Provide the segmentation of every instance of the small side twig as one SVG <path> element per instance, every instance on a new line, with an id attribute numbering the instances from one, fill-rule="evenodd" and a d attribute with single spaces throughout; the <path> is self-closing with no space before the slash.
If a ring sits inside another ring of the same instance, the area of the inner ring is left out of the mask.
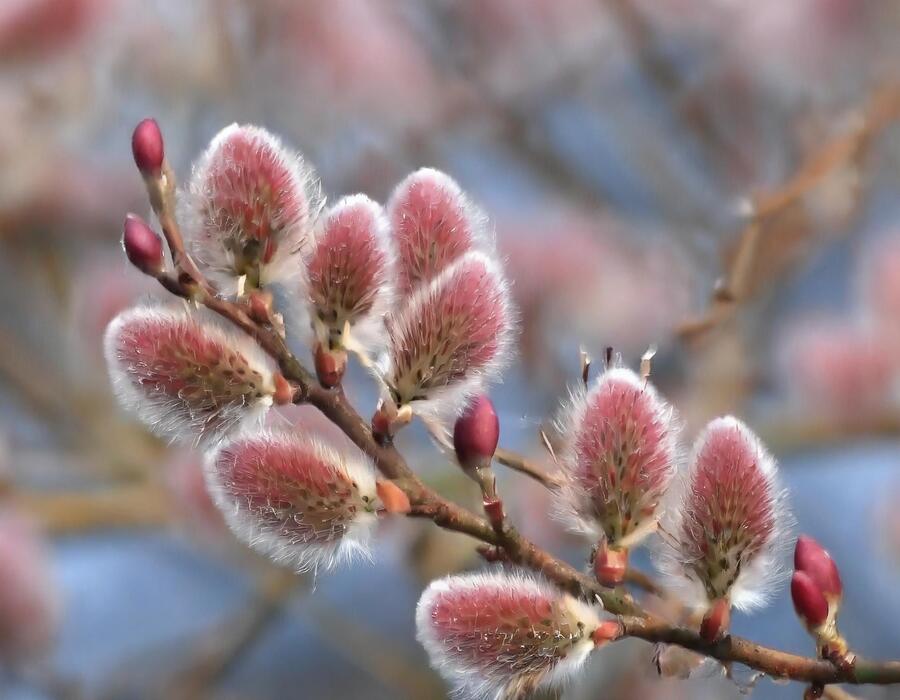
<path id="1" fill-rule="evenodd" d="M 683 340 L 693 340 L 728 321 L 759 285 L 757 278 L 761 267 L 761 257 L 772 237 L 781 235 L 787 226 L 794 232 L 798 224 L 792 219 L 785 219 L 805 197 L 841 168 L 859 165 L 867 153 L 872 141 L 900 117 L 900 85 L 888 85 L 877 92 L 858 124 L 828 142 L 804 162 L 795 174 L 774 191 L 756 196 L 750 204 L 749 219 L 739 235 L 737 245 L 726 270 L 714 291 L 709 307 L 700 316 L 683 321 L 675 330 Z M 765 274 L 770 277 L 777 275 L 783 264 L 768 265 Z"/>

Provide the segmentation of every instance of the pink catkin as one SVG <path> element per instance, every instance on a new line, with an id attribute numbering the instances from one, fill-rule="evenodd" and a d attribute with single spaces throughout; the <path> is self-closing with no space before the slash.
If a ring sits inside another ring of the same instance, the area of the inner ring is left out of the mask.
<path id="1" fill-rule="evenodd" d="M 387 379 L 394 401 L 399 405 L 417 401 L 428 401 L 450 389 L 476 389 L 482 376 L 491 374 L 504 359 L 511 331 L 512 318 L 505 282 L 496 264 L 480 253 L 470 253 L 447 270 L 416 296 L 389 324 L 389 352 L 391 364 Z"/>
<path id="2" fill-rule="evenodd" d="M 282 229 L 289 222 L 306 214 L 306 203 L 293 191 L 290 170 L 281 163 L 278 155 L 270 145 L 239 129 L 222 143 L 209 166 L 207 185 L 211 193 L 208 226 L 209 235 L 240 231 L 241 237 L 261 243 L 263 261 L 268 262 L 274 253 Z"/>
<path id="3" fill-rule="evenodd" d="M 674 531 L 677 541 L 678 555 L 685 577 L 699 585 L 708 601 L 729 597 L 737 608 L 752 608 L 764 603 L 768 589 L 783 577 L 777 555 L 787 542 L 785 531 L 789 524 L 782 493 L 775 482 L 775 463 L 749 429 L 733 417 L 712 420 L 698 441 L 687 478 L 683 502 Z"/>
<path id="4" fill-rule="evenodd" d="M 390 292 L 391 258 L 387 240 L 387 225 L 380 207 L 365 195 L 355 195 L 344 199 L 329 211 L 325 218 L 322 229 L 307 264 L 308 294 L 313 307 L 313 323 L 325 329 L 329 335 L 338 336 L 343 332 L 345 323 L 355 325 L 384 305 Z"/>
<path id="5" fill-rule="evenodd" d="M 561 427 L 564 433 L 571 432 L 571 446 L 564 459 L 568 483 L 562 493 L 572 511 L 591 530 L 599 529 L 613 545 L 653 518 L 662 497 L 674 474 L 677 432 L 673 411 L 657 394 L 653 387 L 629 370 L 618 368 L 604 372 L 576 410 L 575 425 Z"/>
<path id="6" fill-rule="evenodd" d="M 591 635 L 601 622 L 591 608 L 528 577 L 501 573 L 484 575 L 452 576 L 432 583 L 421 598 L 417 610 L 418 637 L 428 652 L 433 666 L 466 697 L 500 697 L 502 692 L 528 691 L 564 678 L 579 667 L 594 646 Z"/>
<path id="7" fill-rule="evenodd" d="M 297 252 L 307 243 L 312 220 L 318 214 L 318 195 L 310 172 L 299 155 L 284 148 L 275 137 L 258 127 L 231 125 L 218 134 L 196 168 L 191 183 L 186 232 L 191 240 L 192 250 L 200 263 L 224 279 L 247 275 L 253 283 L 267 284 L 275 263 Z"/>
<path id="8" fill-rule="evenodd" d="M 184 437 L 203 440 L 220 436 L 254 414 L 254 408 L 266 408 L 271 405 L 275 387 L 271 365 L 249 338 L 223 331 L 217 324 L 179 310 L 160 308 L 137 307 L 119 315 L 108 327 L 106 337 L 106 356 L 115 389 L 121 402 L 133 411 L 153 430 L 164 437 Z"/>
<path id="9" fill-rule="evenodd" d="M 443 173 L 430 169 L 421 169 L 408 177 L 398 185 L 388 205 L 388 211 L 398 255 L 398 289 L 400 293 L 410 293 L 420 285 L 430 281 L 467 252 L 483 248 L 485 221 L 479 211 L 469 202 L 456 183 Z"/>
<path id="10" fill-rule="evenodd" d="M 374 475 L 364 462 L 351 459 L 319 442 L 310 434 L 265 432 L 254 436 L 237 439 L 221 447 L 208 461 L 207 475 L 214 497 L 234 532 L 249 545 L 278 560 L 302 570 L 320 565 L 330 566 L 344 557 L 365 549 L 365 531 L 377 506 Z"/>

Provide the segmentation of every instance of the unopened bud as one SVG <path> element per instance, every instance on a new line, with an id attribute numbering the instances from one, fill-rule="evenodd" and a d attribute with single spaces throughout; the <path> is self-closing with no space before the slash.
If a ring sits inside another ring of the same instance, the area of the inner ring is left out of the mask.
<path id="1" fill-rule="evenodd" d="M 827 599 L 832 602 L 839 602 L 842 595 L 842 583 L 837 566 L 827 551 L 814 539 L 806 535 L 802 535 L 797 538 L 794 559 L 795 571 L 801 571 L 807 575 Z"/>
<path id="2" fill-rule="evenodd" d="M 791 581 L 791 595 L 796 612 L 808 629 L 813 630 L 824 624 L 828 618 L 829 608 L 827 600 L 819 587 L 808 573 L 798 570 L 793 573 Z"/>
<path id="3" fill-rule="evenodd" d="M 722 637 L 728 630 L 730 623 L 730 603 L 725 599 L 717 599 L 705 614 L 702 620 L 700 630 L 700 635 L 707 643 L 713 643 Z"/>
<path id="4" fill-rule="evenodd" d="M 164 256 L 162 242 L 160 238 L 141 218 L 133 214 L 128 214 L 125 219 L 122 243 L 128 260 L 140 271 L 151 276 L 157 276 L 164 270 Z"/>
<path id="5" fill-rule="evenodd" d="M 273 396 L 274 403 L 278 405 L 284 405 L 293 403 L 295 389 L 282 374 L 279 372 L 274 375 L 274 380 L 275 390 Z"/>
<path id="6" fill-rule="evenodd" d="M 622 625 L 618 621 L 608 620 L 600 623 L 591 635 L 591 638 L 594 643 L 598 647 L 606 643 L 617 640 L 622 637 L 623 633 Z"/>
<path id="7" fill-rule="evenodd" d="M 314 362 L 317 376 L 321 385 L 326 388 L 332 388 L 338 386 L 341 382 L 346 369 L 347 359 L 347 354 L 345 350 L 329 350 L 321 344 L 316 346 Z"/>
<path id="8" fill-rule="evenodd" d="M 248 300 L 249 314 L 254 321 L 261 324 L 269 323 L 273 306 L 273 295 L 266 290 L 252 290 L 249 295 Z"/>
<path id="9" fill-rule="evenodd" d="M 408 514 L 411 510 L 411 505 L 408 497 L 401 488 L 391 481 L 387 480 L 376 481 L 376 492 L 384 508 L 384 511 L 391 514 Z"/>
<path id="10" fill-rule="evenodd" d="M 156 177 L 160 175 L 164 157 L 164 144 L 161 132 L 155 119 L 148 118 L 141 121 L 136 127 L 132 136 L 132 149 L 135 162 L 140 172 L 146 177 Z"/>
<path id="11" fill-rule="evenodd" d="M 499 440 L 499 420 L 489 397 L 483 394 L 476 397 L 457 420 L 454 427 L 453 438 L 454 449 L 460 464 L 467 472 L 489 467 Z"/>
<path id="12" fill-rule="evenodd" d="M 593 560 L 593 567 L 596 578 L 601 585 L 608 587 L 614 587 L 623 584 L 628 562 L 628 549 L 612 548 L 604 541 L 598 547 Z"/>
<path id="13" fill-rule="evenodd" d="M 388 444 L 399 429 L 410 423 L 413 415 L 409 405 L 404 405 L 398 409 L 393 403 L 382 399 L 378 404 L 371 422 L 372 435 L 380 445 Z"/>

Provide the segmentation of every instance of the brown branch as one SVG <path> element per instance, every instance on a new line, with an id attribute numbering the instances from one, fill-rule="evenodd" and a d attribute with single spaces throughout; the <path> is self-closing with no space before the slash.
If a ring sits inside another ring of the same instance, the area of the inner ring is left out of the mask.
<path id="1" fill-rule="evenodd" d="M 124 485 L 94 491 L 59 493 L 15 490 L 9 495 L 10 501 L 27 512 L 38 520 L 43 530 L 51 534 L 69 534 L 107 528 L 157 528 L 171 521 L 171 497 L 161 488 L 148 485 Z"/>
<path id="2" fill-rule="evenodd" d="M 284 377 L 298 386 L 296 401 L 314 405 L 373 460 L 380 472 L 404 490 L 412 505 L 411 516 L 429 519 L 442 528 L 468 535 L 486 544 L 501 548 L 506 560 L 542 574 L 562 590 L 579 597 L 602 602 L 607 611 L 621 616 L 625 634 L 653 642 L 675 644 L 727 663 L 737 662 L 775 677 L 809 682 L 832 683 L 874 683 L 883 684 L 900 682 L 900 662 L 874 663 L 858 659 L 853 667 L 840 668 L 828 662 L 777 651 L 737 637 L 728 637 L 714 644 L 705 643 L 694 630 L 671 625 L 640 609 L 623 590 L 602 588 L 596 581 L 538 547 L 507 523 L 498 532 L 484 519 L 445 499 L 420 480 L 392 444 L 380 444 L 372 435 L 369 425 L 351 405 L 340 387 L 324 389 L 289 350 L 284 341 L 272 328 L 258 325 L 240 305 L 216 296 L 202 278 L 191 274 L 189 280 L 182 276 L 163 285 L 192 298 L 233 323 L 254 338 L 277 363 Z M 162 198 L 163 218 L 174 218 L 173 198 Z M 174 189 L 174 181 L 167 184 Z"/>
<path id="3" fill-rule="evenodd" d="M 146 177 L 145 181 L 151 205 L 161 227 L 179 279 L 186 282 L 190 280 L 199 285 L 206 293 L 211 294 L 215 292 L 214 288 L 206 279 L 185 249 L 183 239 L 176 217 L 174 204 L 176 188 L 175 174 L 167 160 L 164 160 L 160 177 Z M 170 291 L 174 291 L 173 287 L 163 281 L 164 286 Z"/>
<path id="4" fill-rule="evenodd" d="M 559 488 L 562 483 L 560 477 L 555 474 L 547 472 L 526 457 L 510 450 L 498 447 L 495 453 L 494 457 L 497 462 L 530 478 L 540 483 L 547 488 L 553 490 Z"/>
<path id="5" fill-rule="evenodd" d="M 806 160 L 795 174 L 774 191 L 757 195 L 752 199 L 749 219 L 740 233 L 724 274 L 713 294 L 709 307 L 700 316 L 683 321 L 676 330 L 681 339 L 693 340 L 732 318 L 740 306 L 768 281 L 775 280 L 802 250 L 813 229 L 804 210 L 804 198 L 842 168 L 859 166 L 868 152 L 871 142 L 900 117 L 900 85 L 889 85 L 878 91 L 856 125 L 828 142 Z"/>
<path id="6" fill-rule="evenodd" d="M 632 568 L 627 568 L 625 575 L 625 583 L 630 584 L 646 592 L 661 598 L 667 595 L 666 591 L 660 586 L 656 582 L 651 576 L 639 570 Z"/>
<path id="7" fill-rule="evenodd" d="M 632 617 L 626 617 L 621 619 L 626 635 L 657 643 L 674 644 L 724 662 L 738 662 L 773 677 L 805 682 L 863 684 L 887 684 L 900 683 L 900 661 L 878 662 L 867 661 L 857 658 L 853 664 L 841 666 L 825 661 L 774 650 L 738 637 L 728 636 L 712 644 L 706 642 L 694 631 L 674 626 L 657 619 Z"/>

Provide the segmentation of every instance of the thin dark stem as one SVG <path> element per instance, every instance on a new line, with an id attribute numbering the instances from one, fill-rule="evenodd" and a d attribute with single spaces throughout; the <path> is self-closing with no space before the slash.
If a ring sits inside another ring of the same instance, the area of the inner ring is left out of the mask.
<path id="1" fill-rule="evenodd" d="M 540 483 L 547 488 L 552 490 L 560 487 L 561 481 L 557 475 L 547 472 L 527 458 L 515 452 L 499 447 L 496 451 L 494 457 L 497 462 L 534 480 Z"/>

